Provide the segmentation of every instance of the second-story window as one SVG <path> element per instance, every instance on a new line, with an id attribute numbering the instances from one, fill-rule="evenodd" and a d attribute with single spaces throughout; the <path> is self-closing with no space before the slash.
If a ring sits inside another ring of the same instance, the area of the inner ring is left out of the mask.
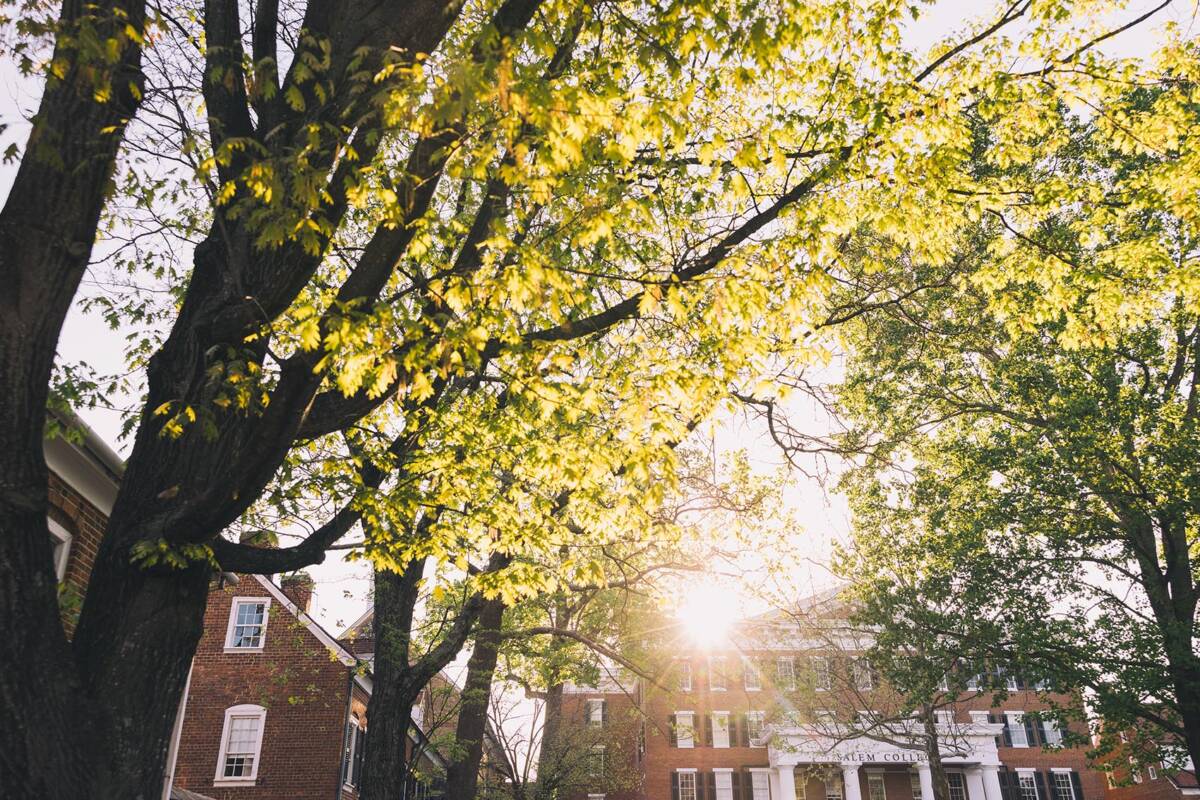
<path id="1" fill-rule="evenodd" d="M 688 711 L 676 712 L 675 719 L 677 747 L 682 748 L 693 748 L 695 745 L 695 739 L 694 712 Z"/>
<path id="2" fill-rule="evenodd" d="M 605 701 L 602 699 L 587 699 L 587 723 L 589 727 L 600 727 L 604 725 L 605 709 Z"/>
<path id="3" fill-rule="evenodd" d="M 832 666 L 829 658 L 825 657 L 817 657 L 813 659 L 814 680 L 815 688 L 822 691 L 829 691 L 832 687 Z"/>
<path id="4" fill-rule="evenodd" d="M 750 744 L 755 746 L 761 744 L 763 739 L 765 715 L 764 711 L 748 711 L 746 714 L 746 734 Z"/>
<path id="5" fill-rule="evenodd" d="M 761 689 L 761 676 L 755 664 L 751 658 L 747 657 L 742 658 L 744 682 L 744 688 L 748 691 L 757 691 Z"/>
<path id="6" fill-rule="evenodd" d="M 687 660 L 680 660 L 678 663 L 679 689 L 681 691 L 688 692 L 692 690 L 692 675 L 691 662 Z"/>
<path id="7" fill-rule="evenodd" d="M 776 666 L 776 684 L 777 688 L 790 691 L 796 689 L 795 672 L 795 660 L 793 656 L 778 656 Z"/>
<path id="8" fill-rule="evenodd" d="M 709 687 L 711 691 L 724 691 L 727 689 L 726 680 L 726 670 L 725 666 L 726 660 L 724 656 L 710 656 L 708 661 L 709 665 Z"/>
<path id="9" fill-rule="evenodd" d="M 712 732 L 712 746 L 715 748 L 726 748 L 730 747 L 730 716 L 729 712 L 719 711 L 714 711 L 711 716 Z"/>
<path id="10" fill-rule="evenodd" d="M 269 600 L 265 598 L 235 598 L 232 602 L 226 642 L 226 650 L 238 650 L 259 651 L 263 649 L 269 612 Z"/>
<path id="11" fill-rule="evenodd" d="M 853 662 L 853 672 L 856 686 L 859 690 L 868 691 L 873 690 L 875 686 L 874 672 L 869 662 L 865 659 L 858 659 Z"/>
<path id="12" fill-rule="evenodd" d="M 1052 747 L 1060 746 L 1062 742 L 1062 733 L 1055 719 L 1047 719 L 1042 721 L 1043 742 L 1045 746 Z"/>
<path id="13" fill-rule="evenodd" d="M 1024 716 L 1022 712 L 1005 712 L 1006 724 L 1006 729 L 1011 746 L 1015 748 L 1025 748 L 1030 747 L 1030 743 L 1024 723 Z"/>

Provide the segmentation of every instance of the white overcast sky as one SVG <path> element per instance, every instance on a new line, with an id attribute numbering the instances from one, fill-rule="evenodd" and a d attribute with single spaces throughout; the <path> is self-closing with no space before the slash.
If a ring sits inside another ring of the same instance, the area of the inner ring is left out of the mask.
<path id="1" fill-rule="evenodd" d="M 845 504 L 815 482 L 797 474 L 787 493 L 785 504 L 800 526 L 787 542 L 771 543 L 799 563 L 794 574 L 797 591 L 827 587 L 831 581 L 822 564 L 827 560 L 832 542 L 844 536 L 850 527 Z M 362 565 L 345 564 L 332 555 L 330 563 L 309 569 L 317 581 L 315 616 L 327 627 L 337 632 L 367 608 L 367 569 Z M 122 369 L 123 332 L 110 330 L 98 316 L 85 314 L 77 306 L 69 316 L 60 343 L 60 359 L 67 362 L 86 362 L 102 373 L 116 373 Z M 40 84 L 23 78 L 9 60 L 0 55 L 0 124 L 7 126 L 0 134 L 0 152 L 13 141 L 23 143 L 28 130 L 27 120 L 36 106 Z M 712 436 L 717 454 L 746 447 L 763 471 L 773 471 L 780 463 L 777 453 L 758 427 L 735 421 L 717 426 Z M 934 11 L 912 33 L 913 41 L 923 44 L 959 26 L 963 20 L 996 4 L 980 0 L 941 0 Z M 80 409 L 80 416 L 119 452 L 126 453 L 129 442 L 119 441 L 120 414 L 107 409 Z M 1157 38 L 1153 27 L 1127 33 L 1111 44 L 1122 53 L 1145 53 Z M 1196 17 L 1196 0 L 1175 0 L 1175 5 L 1162 16 L 1190 26 Z M 6 200 L 15 170 L 12 164 L 0 164 L 0 200 Z M 1130 17 L 1158 3 L 1150 0 L 1130 4 Z M 114 406 L 128 406 L 130 398 L 113 398 Z"/>

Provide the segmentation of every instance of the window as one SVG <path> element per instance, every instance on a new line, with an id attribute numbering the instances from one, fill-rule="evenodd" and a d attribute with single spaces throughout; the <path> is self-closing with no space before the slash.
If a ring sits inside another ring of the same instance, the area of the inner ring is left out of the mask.
<path id="1" fill-rule="evenodd" d="M 587 699 L 587 725 L 590 727 L 601 727 L 604 723 L 604 719 L 605 701 L 602 699 Z"/>
<path id="2" fill-rule="evenodd" d="M 1142 776 L 1140 771 L 1137 767 L 1134 757 L 1130 756 L 1129 759 L 1131 776 L 1133 783 L 1138 784 L 1142 783 Z"/>
<path id="3" fill-rule="evenodd" d="M 941 676 L 938 685 L 938 689 L 945 692 L 949 690 L 949 676 L 945 674 Z"/>
<path id="4" fill-rule="evenodd" d="M 795 791 L 795 800 L 807 800 L 807 789 L 808 773 L 804 771 L 797 772 L 793 771 L 793 779 Z M 787 800 L 785 797 L 783 800 Z"/>
<path id="5" fill-rule="evenodd" d="M 864 659 L 859 659 L 853 662 L 853 669 L 855 684 L 859 690 L 869 691 L 875 688 L 875 683 L 873 670 L 870 664 Z"/>
<path id="6" fill-rule="evenodd" d="M 694 748 L 694 713 L 690 711 L 676 713 L 676 731 L 677 747 L 682 748 Z"/>
<path id="7" fill-rule="evenodd" d="M 1018 771 L 1018 787 L 1020 800 L 1041 800 L 1038 793 L 1034 772 L 1030 771 Z"/>
<path id="8" fill-rule="evenodd" d="M 1023 719 L 1023 713 L 1019 712 L 1005 712 L 1006 724 L 1006 729 L 1009 735 L 1010 743 L 1013 748 L 1026 748 L 1030 746 L 1026 730 Z"/>
<path id="9" fill-rule="evenodd" d="M 757 691 L 761 689 L 761 676 L 757 668 L 751 659 L 743 657 L 744 688 L 748 691 Z"/>
<path id="10" fill-rule="evenodd" d="M 266 712 L 265 707 L 254 705 L 237 705 L 226 710 L 221 739 L 221 744 L 214 783 L 252 785 L 256 780 Z"/>
<path id="11" fill-rule="evenodd" d="M 692 689 L 692 673 L 690 661 L 682 660 L 679 663 L 679 691 L 690 692 Z"/>
<path id="12" fill-rule="evenodd" d="M 949 796 L 950 800 L 967 800 L 965 782 L 963 774 L 958 772 L 950 772 L 946 774 L 949 791 Z"/>
<path id="13" fill-rule="evenodd" d="M 72 537 L 65 527 L 48 517 L 47 522 L 53 550 L 52 554 L 56 578 L 60 582 L 64 579 L 67 567 Z"/>
<path id="14" fill-rule="evenodd" d="M 1148 776 L 1150 781 L 1157 780 L 1158 776 L 1158 768 L 1154 765 L 1148 765 L 1147 770 Z"/>
<path id="15" fill-rule="evenodd" d="M 1070 771 L 1058 770 L 1051 771 L 1052 781 L 1052 790 L 1055 800 L 1083 800 L 1080 798 L 1075 797 L 1072 778 Z"/>
<path id="16" fill-rule="evenodd" d="M 711 691 L 726 691 L 726 671 L 725 667 L 726 659 L 722 656 L 709 656 L 709 687 Z"/>
<path id="17" fill-rule="evenodd" d="M 883 775 L 876 773 L 869 773 L 867 777 L 868 779 L 868 792 L 869 800 L 886 800 L 886 792 Z"/>
<path id="18" fill-rule="evenodd" d="M 752 796 L 753 800 L 770 800 L 769 778 L 767 770 L 756 770 L 751 771 L 752 791 Z"/>
<path id="19" fill-rule="evenodd" d="M 269 601 L 265 598 L 234 598 L 231 608 L 225 651 L 236 650 L 262 650 L 265 642 L 265 631 L 267 626 Z"/>
<path id="20" fill-rule="evenodd" d="M 815 677 L 815 688 L 818 690 L 830 690 L 832 687 L 832 676 L 830 659 L 825 657 L 818 657 L 813 660 L 813 665 Z"/>
<path id="21" fill-rule="evenodd" d="M 365 741 L 366 733 L 357 717 L 354 717 L 347 723 L 343 767 L 343 782 L 346 786 L 355 787 L 359 785 L 363 761 L 365 753 Z"/>
<path id="22" fill-rule="evenodd" d="M 910 786 L 913 800 L 924 800 L 921 785 L 920 775 L 916 772 L 910 772 Z"/>
<path id="23" fill-rule="evenodd" d="M 748 711 L 746 715 L 746 723 L 747 737 L 752 745 L 760 744 L 763 741 L 765 713 L 762 711 Z"/>
<path id="24" fill-rule="evenodd" d="M 723 769 L 714 770 L 715 800 L 734 800 L 732 782 L 732 771 Z"/>
<path id="25" fill-rule="evenodd" d="M 795 675 L 795 660 L 793 656 L 781 656 L 777 658 L 776 671 L 776 682 L 777 688 L 789 690 L 793 690 L 796 688 Z"/>
<path id="26" fill-rule="evenodd" d="M 588 768 L 589 776 L 593 778 L 601 778 L 605 775 L 606 759 L 606 750 L 605 745 L 601 744 L 591 746 Z"/>
<path id="27" fill-rule="evenodd" d="M 729 712 L 715 711 L 712 714 L 712 746 L 715 748 L 726 748 L 730 747 Z"/>
<path id="28" fill-rule="evenodd" d="M 834 774 L 824 779 L 825 796 L 825 800 L 842 800 L 842 782 L 840 778 Z"/>
<path id="29" fill-rule="evenodd" d="M 934 718 L 935 724 L 939 725 L 948 726 L 953 725 L 954 721 L 953 716 L 953 711 L 949 710 L 936 710 L 934 713 Z"/>
<path id="30" fill-rule="evenodd" d="M 1042 724 L 1043 726 L 1043 735 L 1044 745 L 1050 747 L 1056 747 L 1062 744 L 1062 733 L 1059 728 L 1056 720 L 1044 720 Z"/>
<path id="31" fill-rule="evenodd" d="M 677 772 L 677 778 L 679 789 L 679 800 L 697 800 L 697 775 L 693 770 L 688 772 Z"/>

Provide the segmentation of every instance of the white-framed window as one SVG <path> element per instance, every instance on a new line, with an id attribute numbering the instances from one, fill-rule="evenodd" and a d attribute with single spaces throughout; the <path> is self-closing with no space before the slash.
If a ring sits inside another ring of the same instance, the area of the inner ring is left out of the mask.
<path id="1" fill-rule="evenodd" d="M 695 744 L 694 712 L 690 711 L 680 711 L 675 714 L 676 722 L 676 735 L 677 747 L 682 748 L 693 748 Z"/>
<path id="2" fill-rule="evenodd" d="M 941 691 L 949 691 L 949 677 L 947 674 L 943 674 L 940 679 L 938 685 L 938 689 Z"/>
<path id="3" fill-rule="evenodd" d="M 1147 771 L 1149 780 L 1153 781 L 1158 779 L 1158 768 L 1154 765 L 1147 765 Z"/>
<path id="4" fill-rule="evenodd" d="M 352 716 L 351 720 L 347 722 L 345 737 L 346 742 L 343 763 L 343 785 L 352 788 L 358 786 L 360 781 L 362 765 L 365 753 L 365 741 L 366 731 L 358 717 Z"/>
<path id="5" fill-rule="evenodd" d="M 682 659 L 678 661 L 678 686 L 680 691 L 689 692 L 692 690 L 692 670 L 690 661 Z"/>
<path id="6" fill-rule="evenodd" d="M 770 800 L 769 777 L 769 770 L 757 769 L 752 769 L 750 773 L 752 790 L 752 796 L 753 800 Z"/>
<path id="7" fill-rule="evenodd" d="M 1015 748 L 1026 748 L 1030 746 L 1024 722 L 1024 714 L 1021 712 L 1004 712 L 1011 746 Z"/>
<path id="8" fill-rule="evenodd" d="M 946 774 L 949 791 L 949 796 L 950 800 L 967 800 L 967 795 L 964 775 L 960 772 L 949 772 Z"/>
<path id="9" fill-rule="evenodd" d="M 830 775 L 824 779 L 825 800 L 842 800 L 843 796 L 843 782 L 841 777 L 836 775 Z"/>
<path id="10" fill-rule="evenodd" d="M 253 785 L 257 778 L 266 712 L 265 708 L 257 705 L 243 704 L 228 708 L 225 713 L 221 742 L 214 780 L 215 784 L 232 785 Z"/>
<path id="11" fill-rule="evenodd" d="M 679 800 L 697 800 L 697 774 L 694 770 L 686 771 L 677 771 L 677 779 L 679 790 Z"/>
<path id="12" fill-rule="evenodd" d="M 863 659 L 858 659 L 853 662 L 853 670 L 855 682 L 858 689 L 864 691 L 869 691 L 875 688 L 874 672 L 867 660 Z"/>
<path id="13" fill-rule="evenodd" d="M 732 769 L 714 769 L 715 800 L 734 800 L 732 781 Z"/>
<path id="14" fill-rule="evenodd" d="M 712 746 L 715 748 L 726 748 L 730 747 L 730 724 L 729 726 L 730 714 L 726 711 L 713 711 L 711 716 L 712 724 Z"/>
<path id="15" fill-rule="evenodd" d="M 605 775 L 606 765 L 606 746 L 603 744 L 596 744 L 591 747 L 588 765 L 590 778 L 601 778 Z"/>
<path id="16" fill-rule="evenodd" d="M 953 711 L 946 709 L 934 710 L 934 720 L 936 725 L 951 726 L 954 722 L 954 716 Z"/>
<path id="17" fill-rule="evenodd" d="M 599 699 L 593 698 L 587 700 L 587 725 L 590 727 L 601 727 L 604 723 L 604 717 L 605 703 L 604 699 Z"/>
<path id="18" fill-rule="evenodd" d="M 832 666 L 829 657 L 817 657 L 813 659 L 813 664 L 815 683 L 815 688 L 820 691 L 829 691 L 832 687 Z"/>
<path id="19" fill-rule="evenodd" d="M 1134 784 L 1138 784 L 1142 783 L 1143 778 L 1134 758 L 1131 755 L 1129 758 L 1131 778 Z"/>
<path id="20" fill-rule="evenodd" d="M 909 773 L 911 791 L 913 800 L 924 800 L 921 786 L 920 775 L 918 772 L 913 771 Z"/>
<path id="21" fill-rule="evenodd" d="M 886 788 L 883 775 L 878 773 L 868 773 L 867 777 L 868 787 L 868 794 L 869 800 L 887 800 Z"/>
<path id="22" fill-rule="evenodd" d="M 1019 688 L 1019 682 L 1017 676 L 1011 673 L 1005 673 L 1005 683 L 1007 691 L 1017 691 Z"/>
<path id="23" fill-rule="evenodd" d="M 796 689 L 795 672 L 795 660 L 794 656 L 778 656 L 776 663 L 776 682 L 777 688 L 790 691 Z"/>
<path id="24" fill-rule="evenodd" d="M 765 712 L 752 710 L 746 713 L 746 724 L 747 736 L 751 745 L 759 745 L 763 740 L 764 736 L 765 716 Z"/>
<path id="25" fill-rule="evenodd" d="M 268 623 L 270 600 L 264 597 L 236 597 L 232 600 L 225 647 L 225 651 L 260 651 L 264 648 L 266 628 Z"/>
<path id="26" fill-rule="evenodd" d="M 807 772 L 802 771 L 797 774 L 794 770 L 793 779 L 795 790 L 795 800 L 807 800 L 807 788 L 808 776 Z M 787 798 L 782 799 L 787 800 Z"/>
<path id="27" fill-rule="evenodd" d="M 1034 771 L 1030 770 L 1018 770 L 1017 775 L 1019 795 L 1022 800 L 1043 800 L 1039 795 Z"/>
<path id="28" fill-rule="evenodd" d="M 52 554 L 55 571 L 56 580 L 61 582 L 65 576 L 69 558 L 72 536 L 66 528 L 51 518 L 47 518 L 49 532 L 53 549 Z"/>
<path id="29" fill-rule="evenodd" d="M 1051 769 L 1051 792 L 1055 800 L 1082 800 L 1082 798 L 1076 798 L 1070 770 L 1058 769 Z"/>
<path id="30" fill-rule="evenodd" d="M 1055 719 L 1044 719 L 1042 725 L 1044 742 L 1045 746 L 1056 747 L 1062 744 L 1062 733 Z"/>
<path id="31" fill-rule="evenodd" d="M 745 691 L 758 691 L 762 689 L 761 675 L 754 662 L 749 657 L 742 657 L 743 668 L 744 684 Z"/>
<path id="32" fill-rule="evenodd" d="M 723 656 L 710 656 L 708 660 L 709 676 L 709 687 L 711 691 L 726 691 L 726 658 Z"/>

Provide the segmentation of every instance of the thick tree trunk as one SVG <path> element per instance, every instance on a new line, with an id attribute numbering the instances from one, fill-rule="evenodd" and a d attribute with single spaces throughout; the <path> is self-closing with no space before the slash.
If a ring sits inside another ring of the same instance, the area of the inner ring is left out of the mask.
<path id="1" fill-rule="evenodd" d="M 921 714 L 924 731 L 925 750 L 931 774 L 934 796 L 933 800 L 950 800 L 948 779 L 942 762 L 940 750 L 940 742 L 936 726 L 936 719 L 932 708 L 927 706 Z"/>
<path id="2" fill-rule="evenodd" d="M 547 688 L 543 711 L 543 722 L 538 754 L 537 786 L 534 795 L 535 800 L 551 800 L 556 796 L 559 780 L 561 750 L 563 683 L 557 683 Z"/>
<path id="3" fill-rule="evenodd" d="M 455 740 L 460 757 L 451 764 L 447 773 L 446 796 L 458 800 L 470 800 L 476 796 L 484 739 L 487 727 L 489 705 L 500 643 L 504 604 L 498 597 L 484 603 L 478 622 L 474 648 L 470 658 L 456 725 Z"/>
<path id="4" fill-rule="evenodd" d="M 69 65 L 63 78 L 46 84 L 27 147 L 0 217 L 0 434 L 0 635 L 6 642 L 0 653 L 0 775 L 5 798 L 87 797 L 91 780 L 103 780 L 110 764 L 90 699 L 86 695 L 59 620 L 56 586 L 46 522 L 48 477 L 42 449 L 49 382 L 61 328 L 89 259 L 121 139 L 141 97 L 140 44 L 123 39 L 126 24 L 140 32 L 146 19 L 143 2 L 108 2 L 90 6 L 69 0 L 63 4 L 54 62 Z M 91 27 L 100 39 L 122 41 L 119 60 L 113 66 L 81 62 L 79 52 L 63 45 L 81 24 Z M 101 103 L 97 82 L 108 79 L 112 98 Z"/>

